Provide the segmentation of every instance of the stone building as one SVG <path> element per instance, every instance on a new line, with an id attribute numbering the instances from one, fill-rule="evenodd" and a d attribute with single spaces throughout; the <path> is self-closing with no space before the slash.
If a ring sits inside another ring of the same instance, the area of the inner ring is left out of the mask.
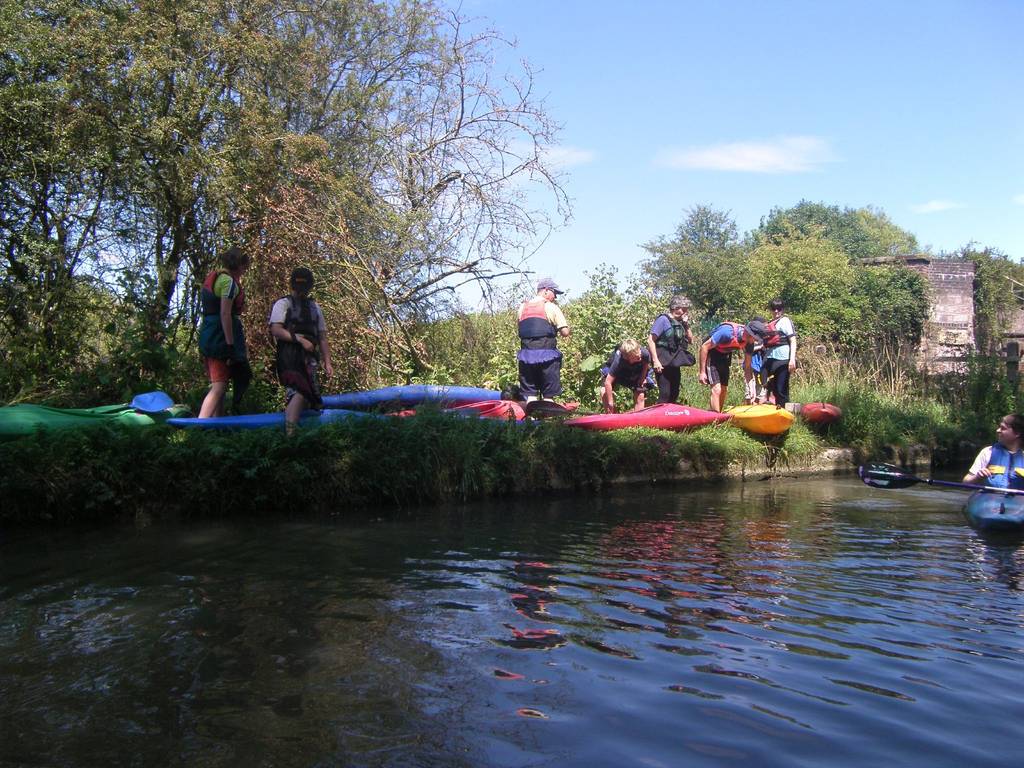
<path id="1" fill-rule="evenodd" d="M 931 296 L 930 315 L 925 325 L 919 350 L 919 359 L 923 368 L 933 373 L 947 372 L 957 369 L 967 355 L 975 349 L 973 288 L 975 264 L 968 260 L 932 259 L 925 256 L 917 256 L 904 259 L 907 266 L 923 275 L 928 280 Z"/>

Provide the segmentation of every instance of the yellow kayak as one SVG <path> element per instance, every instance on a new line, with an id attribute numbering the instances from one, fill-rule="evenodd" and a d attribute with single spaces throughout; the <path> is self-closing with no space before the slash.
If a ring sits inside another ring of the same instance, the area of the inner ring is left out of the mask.
<path id="1" fill-rule="evenodd" d="M 725 411 L 733 416 L 732 423 L 748 432 L 761 435 L 777 435 L 786 432 L 792 424 L 795 418 L 792 413 L 784 409 L 768 404 L 734 406 Z"/>

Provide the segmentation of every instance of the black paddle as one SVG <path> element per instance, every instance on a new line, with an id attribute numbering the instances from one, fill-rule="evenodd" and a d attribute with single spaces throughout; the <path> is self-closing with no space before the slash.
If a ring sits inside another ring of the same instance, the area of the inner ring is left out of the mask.
<path id="1" fill-rule="evenodd" d="M 551 400 L 534 400 L 527 403 L 524 408 L 525 413 L 528 417 L 535 418 L 558 417 L 576 415 L 574 410 L 565 407 Z"/>
<path id="2" fill-rule="evenodd" d="M 858 474 L 864 483 L 873 487 L 888 489 L 905 488 L 920 483 L 925 483 L 930 485 L 976 491 L 982 491 L 1012 495 L 1024 495 L 1024 490 L 1005 489 L 960 482 L 936 480 L 928 478 L 923 478 L 903 472 L 896 466 L 884 463 L 871 463 L 858 467 Z"/>

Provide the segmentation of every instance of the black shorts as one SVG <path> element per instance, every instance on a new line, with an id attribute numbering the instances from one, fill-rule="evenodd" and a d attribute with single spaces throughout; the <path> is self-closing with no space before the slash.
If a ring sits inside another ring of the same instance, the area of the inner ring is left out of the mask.
<path id="1" fill-rule="evenodd" d="M 709 382 L 711 385 L 720 384 L 723 386 L 728 386 L 730 375 L 730 369 L 732 356 L 732 352 L 721 352 L 713 348 L 708 352 L 707 365 L 707 374 Z"/>

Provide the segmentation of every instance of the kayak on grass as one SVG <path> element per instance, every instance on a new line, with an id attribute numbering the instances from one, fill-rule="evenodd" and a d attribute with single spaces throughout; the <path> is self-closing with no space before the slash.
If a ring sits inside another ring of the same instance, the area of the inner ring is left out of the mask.
<path id="1" fill-rule="evenodd" d="M 283 429 L 285 424 L 284 412 L 204 418 L 170 418 L 166 420 L 169 425 L 182 429 L 219 430 L 240 430 L 274 428 Z M 303 412 L 300 418 L 300 425 L 306 427 L 318 425 L 355 418 L 372 418 L 378 415 L 367 412 L 332 409 L 322 411 L 308 410 Z"/>
<path id="2" fill-rule="evenodd" d="M 1024 533 L 1024 495 L 1009 495 L 993 491 L 977 491 L 971 495 L 966 504 L 964 512 L 970 525 L 980 531 L 1004 533 Z"/>
<path id="3" fill-rule="evenodd" d="M 366 391 L 322 396 L 323 407 L 327 409 L 368 410 L 399 410 L 411 408 L 424 403 L 437 403 L 443 406 L 453 407 L 484 401 L 496 401 L 502 399 L 499 391 L 468 387 L 431 385 L 406 385 L 389 387 Z"/>
<path id="4" fill-rule="evenodd" d="M 187 407 L 173 404 L 167 394 L 155 392 L 137 396 L 131 403 L 118 404 L 78 409 L 65 409 L 29 404 L 0 407 L 0 440 L 9 440 L 30 435 L 38 431 L 63 430 L 87 428 L 99 425 L 119 424 L 134 427 L 146 427 L 162 423 L 175 416 L 184 416 L 190 412 Z"/>
<path id="5" fill-rule="evenodd" d="M 486 418 L 504 420 L 523 421 L 526 417 L 526 412 L 522 405 L 515 401 L 500 400 L 496 401 L 486 401 L 470 403 L 452 408 L 444 409 L 438 412 L 449 415 Z M 387 414 L 392 416 L 403 417 L 410 417 L 418 415 L 419 411 L 413 408 Z"/>
<path id="6" fill-rule="evenodd" d="M 667 404 L 659 404 L 638 411 L 610 414 L 601 414 L 572 418 L 565 421 L 566 425 L 592 430 L 605 431 L 635 427 L 645 427 L 677 431 L 685 430 L 729 420 L 732 415 L 703 410 L 685 405 Z"/>
<path id="7" fill-rule="evenodd" d="M 825 425 L 833 423 L 841 418 L 842 412 L 840 408 L 830 403 L 820 402 L 803 404 L 799 414 L 808 424 Z"/>
<path id="8" fill-rule="evenodd" d="M 730 408 L 724 412 L 733 416 L 733 424 L 753 434 L 770 436 L 782 434 L 790 428 L 795 418 L 793 414 L 783 408 L 767 404 L 743 405 Z"/>

